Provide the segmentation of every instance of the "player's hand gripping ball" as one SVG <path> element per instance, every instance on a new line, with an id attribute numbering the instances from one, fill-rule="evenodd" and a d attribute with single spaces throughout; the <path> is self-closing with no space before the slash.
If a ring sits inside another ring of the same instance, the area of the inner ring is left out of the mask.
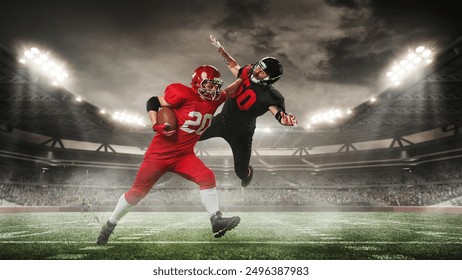
<path id="1" fill-rule="evenodd" d="M 177 121 L 176 116 L 172 108 L 168 107 L 160 107 L 162 108 L 158 111 L 157 118 L 157 123 L 153 126 L 153 130 L 157 132 L 166 136 L 170 136 L 176 133 L 177 125 Z"/>

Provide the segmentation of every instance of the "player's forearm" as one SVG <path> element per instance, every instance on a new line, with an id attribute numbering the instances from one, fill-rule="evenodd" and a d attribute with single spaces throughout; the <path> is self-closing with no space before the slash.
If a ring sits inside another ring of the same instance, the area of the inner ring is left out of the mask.
<path id="1" fill-rule="evenodd" d="M 268 107 L 268 109 L 273 115 L 274 117 L 280 109 L 276 106 L 274 105 L 272 105 Z"/>
<path id="2" fill-rule="evenodd" d="M 233 98 L 236 94 L 238 92 L 239 88 L 242 83 L 243 80 L 239 78 L 238 79 L 224 89 L 224 93 L 225 93 L 227 98 Z"/>
<path id="3" fill-rule="evenodd" d="M 152 110 L 148 112 L 149 117 L 151 121 L 152 126 L 153 125 L 157 123 L 157 116 L 158 112 L 153 110 Z"/>
<path id="4" fill-rule="evenodd" d="M 222 56 L 223 57 L 225 62 L 230 70 L 233 74 L 236 77 L 240 68 L 240 67 L 236 60 L 227 53 L 224 48 L 220 47 L 218 51 Z"/>
<path id="5" fill-rule="evenodd" d="M 212 44 L 216 47 L 218 51 L 224 59 L 225 62 L 230 70 L 233 74 L 236 78 L 240 68 L 240 67 L 234 58 L 231 57 L 225 50 L 219 41 L 215 36 L 211 35 L 209 35 Z"/>
<path id="6" fill-rule="evenodd" d="M 286 126 L 296 126 L 298 122 L 294 115 L 290 113 L 287 113 L 282 109 L 276 106 L 272 105 L 268 108 L 269 110 L 279 122 L 281 125 Z"/>

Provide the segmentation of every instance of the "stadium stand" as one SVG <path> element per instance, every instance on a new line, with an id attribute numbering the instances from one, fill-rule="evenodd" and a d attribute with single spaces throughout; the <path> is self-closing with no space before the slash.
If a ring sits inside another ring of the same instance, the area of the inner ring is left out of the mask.
<path id="1" fill-rule="evenodd" d="M 196 152 L 207 165 L 215 171 L 220 190 L 220 197 L 229 209 L 253 210 L 268 206 L 276 209 L 309 209 L 306 207 L 349 207 L 460 206 L 462 201 L 461 176 L 462 150 L 459 130 L 462 120 L 462 60 L 460 56 L 462 43 L 460 38 L 438 54 L 432 67 L 411 81 L 398 88 L 389 88 L 378 94 L 374 103 L 364 102 L 353 109 L 353 114 L 342 123 L 310 130 L 302 127 L 292 128 L 273 128 L 272 132 L 257 130 L 254 139 L 254 153 L 251 164 L 256 168 L 251 188 L 241 189 L 233 170 L 233 161 L 226 143 L 214 139 L 198 144 Z M 74 94 L 62 88 L 38 84 L 7 49 L 0 48 L 0 208 L 53 207 L 75 211 L 110 211 L 118 198 L 130 185 L 152 135 L 150 129 L 129 127 L 113 121 L 110 117 L 99 114 L 99 108 L 87 102 L 76 103 Z M 202 209 L 196 186 L 178 176 L 172 174 L 162 179 L 144 201 L 139 205 L 139 209 L 156 210 L 170 210 L 182 207 Z M 127 153 L 123 147 L 136 147 L 140 153 Z M 71 147 L 70 141 L 81 143 L 81 147 Z M 88 143 L 93 143 L 96 148 L 87 149 Z"/>

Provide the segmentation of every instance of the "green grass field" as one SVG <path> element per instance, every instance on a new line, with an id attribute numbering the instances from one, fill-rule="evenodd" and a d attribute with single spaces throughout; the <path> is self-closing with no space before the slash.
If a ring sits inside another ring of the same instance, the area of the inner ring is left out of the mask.
<path id="1" fill-rule="evenodd" d="M 121 260 L 203 260 L 207 259 L 252 260 L 363 260 L 373 259 L 386 260 L 419 259 L 437 260 L 462 259 L 462 216 L 457 214 L 403 213 L 366 213 L 362 212 L 294 213 L 228 213 L 224 216 L 241 215 L 241 224 L 221 238 L 217 239 L 212 236 L 210 223 L 206 214 L 199 212 L 187 213 L 131 212 L 121 221 L 106 246 L 97 246 L 95 242 L 101 226 L 95 217 L 102 223 L 111 213 L 44 213 L 0 214 L 0 259 L 63 260 Z"/>

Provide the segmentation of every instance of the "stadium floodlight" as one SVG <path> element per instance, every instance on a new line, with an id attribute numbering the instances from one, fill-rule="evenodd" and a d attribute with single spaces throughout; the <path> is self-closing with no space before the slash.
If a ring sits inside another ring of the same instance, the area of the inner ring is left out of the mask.
<path id="1" fill-rule="evenodd" d="M 432 51 L 428 48 L 424 46 L 419 46 L 413 51 L 408 52 L 405 56 L 399 60 L 399 62 L 394 63 L 390 70 L 386 72 L 386 75 L 393 83 L 396 86 L 400 85 L 402 80 L 405 79 L 408 74 L 419 69 L 423 66 L 432 62 Z"/>
<path id="2" fill-rule="evenodd" d="M 112 116 L 114 120 L 119 121 L 117 122 L 128 124 L 140 126 L 145 126 L 145 124 L 143 122 L 142 118 L 137 115 L 133 115 L 126 112 L 120 112 L 116 111 Z"/>
<path id="3" fill-rule="evenodd" d="M 35 47 L 32 47 L 24 50 L 22 56 L 19 60 L 20 63 L 29 65 L 35 70 L 47 76 L 50 81 L 52 85 L 56 86 L 62 82 L 70 76 L 64 68 L 64 64 L 58 62 L 50 57 L 49 53 L 42 51 Z"/>
<path id="4" fill-rule="evenodd" d="M 339 120 L 351 114 L 351 110 L 332 109 L 325 111 L 316 113 L 311 117 L 309 122 L 306 126 L 306 128 L 310 129 L 315 126 L 323 125 L 328 124 L 334 124 L 338 122 L 338 120 Z"/>
<path id="5" fill-rule="evenodd" d="M 312 118 L 311 116 L 311 122 L 315 124 L 320 123 L 333 123 L 336 119 L 341 117 L 342 116 L 342 112 L 338 109 L 331 109 L 331 110 L 324 112 L 315 114 Z"/>

